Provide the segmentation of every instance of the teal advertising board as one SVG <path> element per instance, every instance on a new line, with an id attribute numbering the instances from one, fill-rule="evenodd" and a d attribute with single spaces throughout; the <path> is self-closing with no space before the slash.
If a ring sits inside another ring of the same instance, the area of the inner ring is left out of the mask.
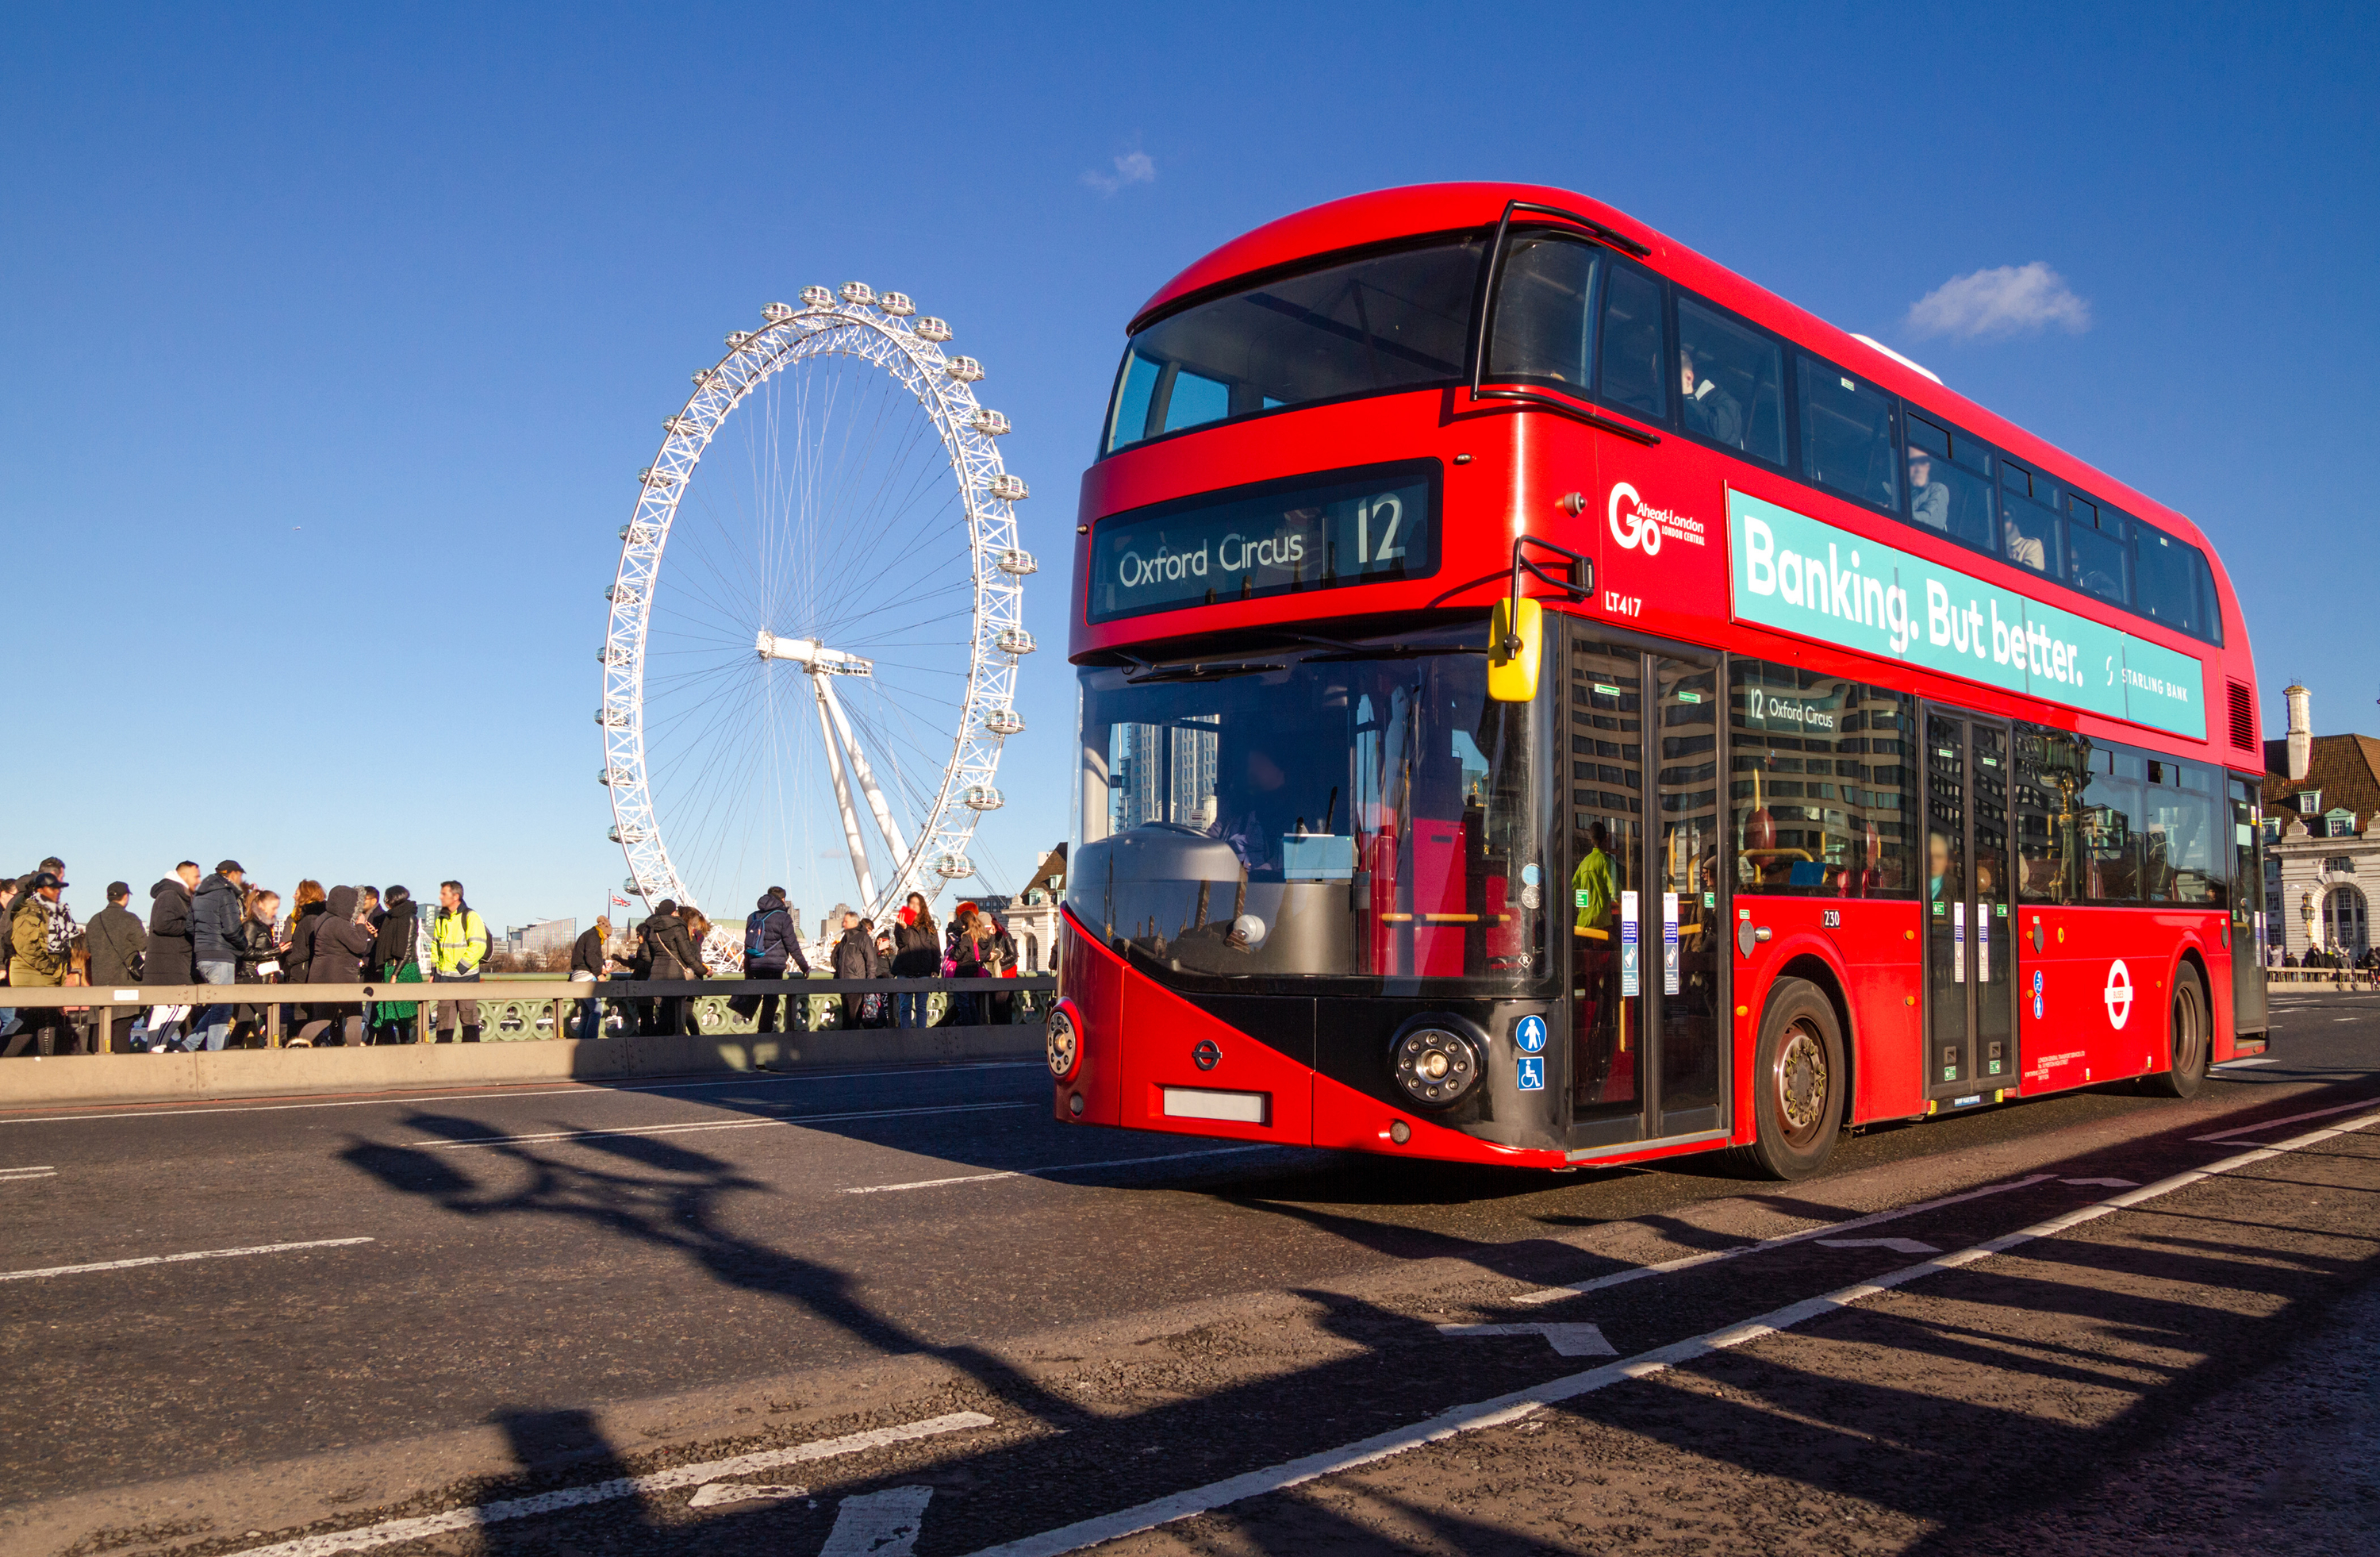
<path id="1" fill-rule="evenodd" d="M 1732 607 L 1736 618 L 2192 737 L 2205 739 L 2204 673 L 2199 660 L 1749 495 L 1729 492 Z"/>

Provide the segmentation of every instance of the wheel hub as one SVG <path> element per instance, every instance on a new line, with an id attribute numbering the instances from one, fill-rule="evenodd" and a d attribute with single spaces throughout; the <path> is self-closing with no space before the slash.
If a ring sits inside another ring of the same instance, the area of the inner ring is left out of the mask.
<path id="1" fill-rule="evenodd" d="M 1797 1023 L 1788 1033 L 1779 1049 L 1776 1078 L 1779 1111 L 1791 1131 L 1798 1135 L 1814 1127 L 1819 1120 L 1828 1089 L 1828 1075 L 1824 1048 L 1805 1026 Z"/>

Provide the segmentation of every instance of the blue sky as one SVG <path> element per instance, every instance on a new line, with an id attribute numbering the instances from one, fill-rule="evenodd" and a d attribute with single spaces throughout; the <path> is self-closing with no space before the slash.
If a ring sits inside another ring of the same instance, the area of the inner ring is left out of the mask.
<path id="1" fill-rule="evenodd" d="M 2380 729 L 2366 513 L 2380 383 L 2380 140 L 2370 9 L 1828 6 L 1731 10 L 1567 6 L 1209 6 L 1145 19 L 1118 7 L 11 7 L 0 28 L 0 566 L 12 609 L 0 866 L 64 854 L 87 913 L 104 882 L 235 854 L 268 882 L 464 879 L 492 919 L 592 914 L 623 871 L 600 786 L 596 661 L 621 524 L 686 378 L 769 300 L 855 278 L 911 293 L 987 365 L 984 398 L 1014 418 L 1008 467 L 1029 479 L 1026 544 L 1055 564 L 1034 581 L 1023 713 L 978 857 L 1017 878 L 1066 830 L 1062 776 L 1074 703 L 1062 655 L 1072 506 L 1130 311 L 1160 282 L 1217 242 L 1287 211 L 1369 188 L 1466 176 L 1536 179 L 1604 198 L 1821 315 L 1907 349 L 1964 392 L 2192 517 L 2216 541 L 2247 607 L 2271 726 L 2290 677 L 2312 686 L 2318 729 Z M 1955 279 L 1999 270 L 1920 315 L 1961 329 L 1998 298 L 2019 329 L 1920 335 L 1910 309 Z"/>

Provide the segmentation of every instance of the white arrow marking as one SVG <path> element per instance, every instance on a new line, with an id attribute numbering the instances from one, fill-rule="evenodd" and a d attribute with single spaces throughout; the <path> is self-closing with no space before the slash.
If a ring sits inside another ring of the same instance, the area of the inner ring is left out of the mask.
<path id="1" fill-rule="evenodd" d="M 1597 1324 L 1585 1322 L 1441 1324 L 1437 1327 L 1441 1335 L 1462 1338 L 1542 1335 L 1559 1355 L 1569 1356 L 1618 1356 L 1616 1349 L 1604 1336 Z"/>
<path id="2" fill-rule="evenodd" d="M 1849 1249 L 1873 1247 L 1888 1249 L 1900 1253 L 1912 1255 L 1940 1252 L 1937 1247 L 1914 1239 L 1885 1237 L 1860 1239 L 1820 1239 L 1815 1241 L 1822 1247 Z"/>
<path id="3" fill-rule="evenodd" d="M 901 1487 L 875 1493 L 844 1498 L 839 1504 L 836 1522 L 819 1557 L 910 1557 L 920 1532 L 923 1513 L 933 1493 L 929 1487 Z"/>
<path id="4" fill-rule="evenodd" d="M 2138 1186 L 2137 1182 L 2115 1177 L 2097 1177 L 2094 1178 L 2066 1178 L 2059 1181 L 2065 1185 L 2080 1186 L 2101 1186 L 2114 1188 L 2131 1188 Z"/>
<path id="5" fill-rule="evenodd" d="M 808 1487 L 792 1485 L 713 1482 L 698 1488 L 689 1500 L 687 1506 L 698 1508 L 748 1501 L 780 1502 L 808 1495 Z"/>

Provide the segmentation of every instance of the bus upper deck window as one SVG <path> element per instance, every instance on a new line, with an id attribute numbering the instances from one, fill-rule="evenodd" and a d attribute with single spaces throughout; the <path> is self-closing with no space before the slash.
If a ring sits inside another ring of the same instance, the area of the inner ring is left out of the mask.
<path id="1" fill-rule="evenodd" d="M 1799 359 L 1803 471 L 1815 483 L 1864 504 L 1897 511 L 1900 487 L 1895 461 L 1891 400 L 1885 394 L 1819 359 Z"/>
<path id="2" fill-rule="evenodd" d="M 2135 526 L 2135 610 L 2168 628 L 2204 638 L 2207 631 L 2201 602 L 2203 563 L 2194 547 L 2143 524 Z"/>
<path id="3" fill-rule="evenodd" d="M 1512 239 L 1500 268 L 1487 376 L 1498 380 L 1536 380 L 1584 394 L 1591 381 L 1592 298 L 1602 250 L 1573 239 L 1541 234 L 1523 234 Z"/>
<path id="4" fill-rule="evenodd" d="M 2000 553 L 2008 562 L 2059 578 L 2065 577 L 2061 543 L 2063 528 L 2055 510 L 2055 490 L 2052 482 L 2004 458 L 2001 463 L 2003 502 Z"/>
<path id="5" fill-rule="evenodd" d="M 1599 390 L 1604 398 L 1657 421 L 1667 420 L 1666 386 L 1673 375 L 1663 368 L 1662 294 L 1659 283 L 1638 272 L 1614 266 L 1607 283 L 1603 310 Z"/>
<path id="6" fill-rule="evenodd" d="M 1780 347 L 1774 341 L 1738 325 L 1682 297 L 1679 303 L 1681 391 L 1685 424 L 1695 432 L 1771 464 L 1784 464 L 1785 443 Z"/>

